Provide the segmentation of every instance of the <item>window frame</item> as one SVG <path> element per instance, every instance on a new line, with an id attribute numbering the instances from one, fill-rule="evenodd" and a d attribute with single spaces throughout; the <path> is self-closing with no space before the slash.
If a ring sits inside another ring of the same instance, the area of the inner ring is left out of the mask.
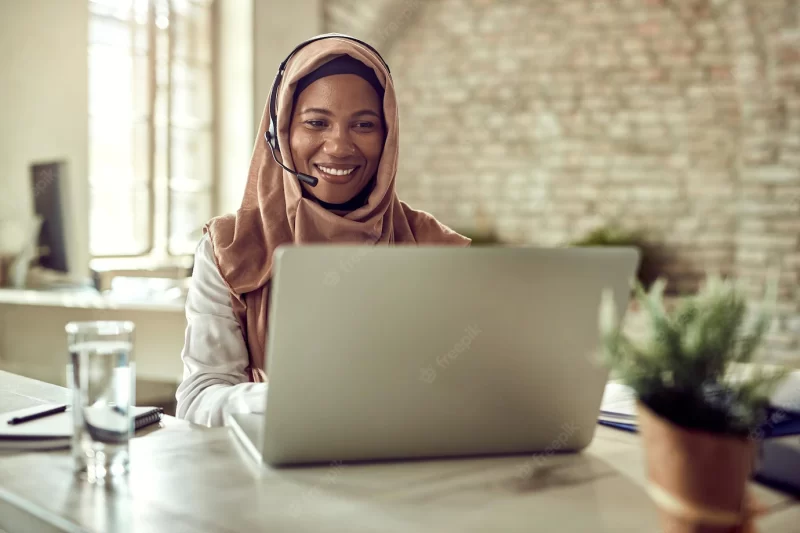
<path id="1" fill-rule="evenodd" d="M 176 61 L 192 65 L 199 64 L 196 60 L 178 57 L 175 52 L 177 23 L 172 19 L 166 29 L 168 38 L 166 85 L 160 88 L 165 92 L 165 123 L 159 126 L 156 107 L 159 89 L 157 75 L 159 50 L 156 49 L 159 29 L 156 21 L 158 0 L 142 0 L 147 2 L 146 39 L 147 102 L 145 123 L 147 128 L 146 195 L 149 206 L 146 218 L 146 245 L 142 252 L 123 254 L 93 254 L 90 247 L 90 267 L 97 272 L 124 271 L 128 276 L 137 271 L 168 272 L 177 277 L 188 274 L 193 261 L 193 250 L 175 252 L 170 244 L 172 237 L 174 201 L 172 188 L 174 155 L 173 140 L 176 123 L 173 116 L 174 68 Z M 180 0 L 188 5 L 207 9 L 209 60 L 201 62 L 208 70 L 208 87 L 210 108 L 207 121 L 196 127 L 185 128 L 194 133 L 209 134 L 210 144 L 208 183 L 204 193 L 208 195 L 209 209 L 212 216 L 216 211 L 218 199 L 217 98 L 217 4 L 216 0 Z M 98 13 L 92 8 L 89 0 L 89 17 L 127 23 L 131 31 L 129 58 L 137 55 L 135 46 L 137 21 L 133 13 L 136 0 L 130 0 L 130 18 L 126 21 L 109 14 Z M 165 176 L 159 181 L 156 145 L 160 128 L 165 134 Z M 92 233 L 91 215 L 92 182 L 88 182 L 90 207 L 89 241 Z M 162 0 L 171 13 L 175 12 L 174 0 Z M 94 47 L 103 45 L 89 40 L 87 53 L 91 54 Z M 93 150 L 90 136 L 89 149 Z"/>

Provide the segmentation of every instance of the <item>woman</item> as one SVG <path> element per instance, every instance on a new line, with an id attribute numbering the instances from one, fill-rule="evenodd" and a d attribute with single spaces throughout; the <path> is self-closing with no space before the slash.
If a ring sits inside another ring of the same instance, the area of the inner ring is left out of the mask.
<path id="1" fill-rule="evenodd" d="M 208 225 L 197 249 L 191 287 L 186 304 L 187 325 L 183 352 L 184 378 L 177 391 L 177 416 L 204 425 L 222 425 L 225 407 L 235 402 L 256 413 L 264 408 L 266 380 L 264 369 L 272 254 L 278 245 L 291 243 L 340 242 L 391 245 L 400 243 L 468 246 L 470 241 L 436 221 L 431 215 L 410 208 L 399 200 L 394 190 L 398 156 L 398 122 L 395 92 L 389 72 L 379 55 L 365 44 L 343 36 L 323 38 L 301 47 L 289 58 L 283 78 L 279 78 L 267 103 L 254 150 L 242 205 L 236 214 L 215 218 Z M 270 103 L 275 96 L 277 127 L 270 131 Z M 277 144 L 267 145 L 264 133 L 276 131 Z M 278 162 L 301 174 L 301 178 L 283 169 Z"/>

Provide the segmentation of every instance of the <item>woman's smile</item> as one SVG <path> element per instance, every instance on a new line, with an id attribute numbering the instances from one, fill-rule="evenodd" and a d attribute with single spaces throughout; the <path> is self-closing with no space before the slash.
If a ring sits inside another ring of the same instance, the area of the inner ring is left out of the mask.
<path id="1" fill-rule="evenodd" d="M 344 184 L 357 177 L 357 171 L 363 166 L 359 165 L 350 164 L 318 163 L 314 163 L 313 166 L 315 170 L 314 174 L 319 178 L 333 184 Z"/>

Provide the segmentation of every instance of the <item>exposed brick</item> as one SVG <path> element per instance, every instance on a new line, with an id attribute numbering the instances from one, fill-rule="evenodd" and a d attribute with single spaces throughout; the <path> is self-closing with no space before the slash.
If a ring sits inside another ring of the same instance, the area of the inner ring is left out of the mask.
<path id="1" fill-rule="evenodd" d="M 792 250 L 797 248 L 798 242 L 798 236 L 786 235 L 745 235 L 736 236 L 736 244 L 740 247 L 752 250 L 766 250 L 773 249 Z"/>
<path id="2" fill-rule="evenodd" d="M 460 0 L 416 3 L 420 16 L 398 22 L 386 55 L 396 83 L 402 119 L 398 193 L 457 229 L 474 224 L 479 207 L 508 242 L 558 245 L 615 217 L 634 228 L 646 228 L 654 242 L 671 244 L 665 269 L 680 289 L 695 290 L 706 269 L 730 272 L 761 287 L 751 295 L 760 298 L 767 266 L 779 264 L 797 279 L 800 274 L 800 252 L 796 238 L 800 230 L 800 125 L 800 30 L 797 18 L 786 17 L 783 0 L 699 0 L 672 2 L 657 0 L 562 0 L 555 2 Z M 328 12 L 353 13 L 352 20 L 388 26 L 375 17 L 387 0 L 362 5 L 352 0 L 322 0 Z M 785 339 L 800 338 L 800 333 L 785 326 L 776 332 L 775 357 L 787 355 Z M 784 296 L 780 304 L 786 317 L 800 316 L 798 305 Z M 358 35 L 358 27 L 344 27 L 342 15 L 325 29 Z"/>
<path id="3" fill-rule="evenodd" d="M 779 151 L 777 146 L 768 146 L 766 147 L 755 147 L 743 150 L 742 159 L 743 162 L 749 165 L 769 165 L 778 161 L 778 155 Z M 788 164 L 791 162 L 782 158 L 781 163 Z"/>
<path id="4" fill-rule="evenodd" d="M 762 219 L 753 218 L 750 218 L 739 221 L 739 231 L 743 233 L 751 233 L 755 235 L 760 235 L 764 234 L 767 230 L 769 225 L 767 221 Z"/>
<path id="5" fill-rule="evenodd" d="M 764 266 L 768 264 L 769 260 L 769 254 L 763 250 L 752 250 L 746 249 L 737 251 L 735 259 L 743 265 L 753 265 Z"/>
<path id="6" fill-rule="evenodd" d="M 736 197 L 735 186 L 731 183 L 717 184 L 702 182 L 690 182 L 687 186 L 686 190 L 688 199 L 695 199 L 699 197 L 712 197 L 721 200 L 730 200 Z"/>
<path id="7" fill-rule="evenodd" d="M 798 336 L 800 333 L 800 315 L 794 317 L 788 318 L 785 322 L 785 329 L 790 332 Z"/>
<path id="8" fill-rule="evenodd" d="M 749 169 L 743 173 L 743 179 L 749 181 L 756 181 L 766 183 L 800 183 L 800 168 L 796 168 L 773 166 L 763 166 L 757 168 Z"/>
<path id="9" fill-rule="evenodd" d="M 789 219 L 785 220 L 781 219 L 771 222 L 770 226 L 773 231 L 782 235 L 790 235 L 793 233 L 800 236 L 800 216 L 796 219 Z M 800 239 L 798 239 L 798 243 L 800 244 Z"/>

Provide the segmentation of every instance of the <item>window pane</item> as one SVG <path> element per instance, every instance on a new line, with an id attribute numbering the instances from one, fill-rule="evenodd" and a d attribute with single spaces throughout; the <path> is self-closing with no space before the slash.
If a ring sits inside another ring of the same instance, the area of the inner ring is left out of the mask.
<path id="1" fill-rule="evenodd" d="M 107 16 L 128 17 L 131 11 L 125 13 L 120 6 L 117 11 L 106 13 L 107 17 L 92 17 L 90 23 L 91 39 L 95 44 L 89 46 L 89 110 L 90 251 L 93 256 L 114 255 L 136 255 L 147 251 L 150 242 L 149 221 L 151 211 L 148 186 L 149 144 L 147 117 L 149 96 L 146 29 Z M 140 45 L 139 55 L 134 54 L 131 47 L 132 29 L 136 31 L 137 41 Z M 95 2 L 95 7 L 109 10 L 112 4 Z"/>
<path id="2" fill-rule="evenodd" d="M 208 67 L 195 67 L 176 62 L 173 68 L 173 88 L 172 117 L 175 124 L 185 127 L 199 128 L 209 125 L 212 119 L 212 90 L 211 71 Z"/>
<path id="3" fill-rule="evenodd" d="M 212 141 L 210 131 L 197 131 L 175 128 L 172 135 L 172 187 L 181 189 L 192 188 L 208 188 L 212 181 L 212 167 L 213 163 L 212 150 Z M 194 182 L 196 186 L 190 185 L 181 185 L 185 182 Z"/>
<path id="4" fill-rule="evenodd" d="M 130 49 L 131 41 L 131 27 L 129 22 L 120 19 L 101 17 L 91 17 L 89 24 L 89 40 L 90 44 L 107 46 L 125 49 L 126 51 Z"/>
<path id="5" fill-rule="evenodd" d="M 132 60 L 129 54 L 111 48 L 99 47 L 93 47 L 89 53 L 89 103 L 90 114 L 94 116 L 103 116 L 111 120 L 122 120 L 129 122 L 132 117 L 133 82 L 132 77 Z"/>
<path id="6" fill-rule="evenodd" d="M 138 123 L 126 129 L 116 124 L 93 119 L 90 123 L 91 148 L 90 155 L 90 237 L 91 254 L 96 256 L 109 255 L 133 255 L 145 252 L 149 245 L 148 222 L 151 210 L 147 186 L 148 166 L 148 128 L 146 123 Z"/>
<path id="7" fill-rule="evenodd" d="M 170 236 L 169 243 L 170 253 L 176 255 L 193 253 L 198 242 L 202 236 L 202 228 L 211 217 L 211 196 L 209 190 L 194 192 L 183 192 L 173 191 L 171 195 L 172 206 L 170 221 Z"/>
<path id="8" fill-rule="evenodd" d="M 149 208 L 149 199 L 147 187 L 123 182 L 112 183 L 90 187 L 90 200 L 91 204 L 90 219 L 91 234 L 90 239 L 91 254 L 95 256 L 110 255 L 137 255 L 147 252 L 149 240 L 148 232 Z"/>
<path id="9" fill-rule="evenodd" d="M 128 19 L 131 12 L 131 7 L 135 4 L 138 9 L 141 9 L 141 5 L 146 4 L 149 0 L 89 0 L 89 5 L 90 13 L 101 15 L 108 17 L 116 17 L 120 19 Z"/>
<path id="10" fill-rule="evenodd" d="M 176 57 L 194 63 L 208 64 L 211 60 L 212 54 L 211 19 L 211 11 L 208 7 L 186 0 L 175 0 L 173 4 L 174 9 L 172 20 L 174 24 L 175 46 L 174 52 Z"/>
<path id="11" fill-rule="evenodd" d="M 148 61 L 146 56 L 137 56 L 132 59 L 132 80 L 133 104 L 132 115 L 135 120 L 144 120 L 148 118 L 150 110 L 151 89 L 149 82 L 149 76 Z"/>
<path id="12" fill-rule="evenodd" d="M 147 169 L 148 155 L 148 128 L 146 122 L 121 124 L 99 120 L 92 120 L 89 125 L 91 144 L 89 172 L 90 182 L 93 186 L 100 187 L 116 183 L 132 184 L 137 183 L 146 183 L 148 179 Z"/>

